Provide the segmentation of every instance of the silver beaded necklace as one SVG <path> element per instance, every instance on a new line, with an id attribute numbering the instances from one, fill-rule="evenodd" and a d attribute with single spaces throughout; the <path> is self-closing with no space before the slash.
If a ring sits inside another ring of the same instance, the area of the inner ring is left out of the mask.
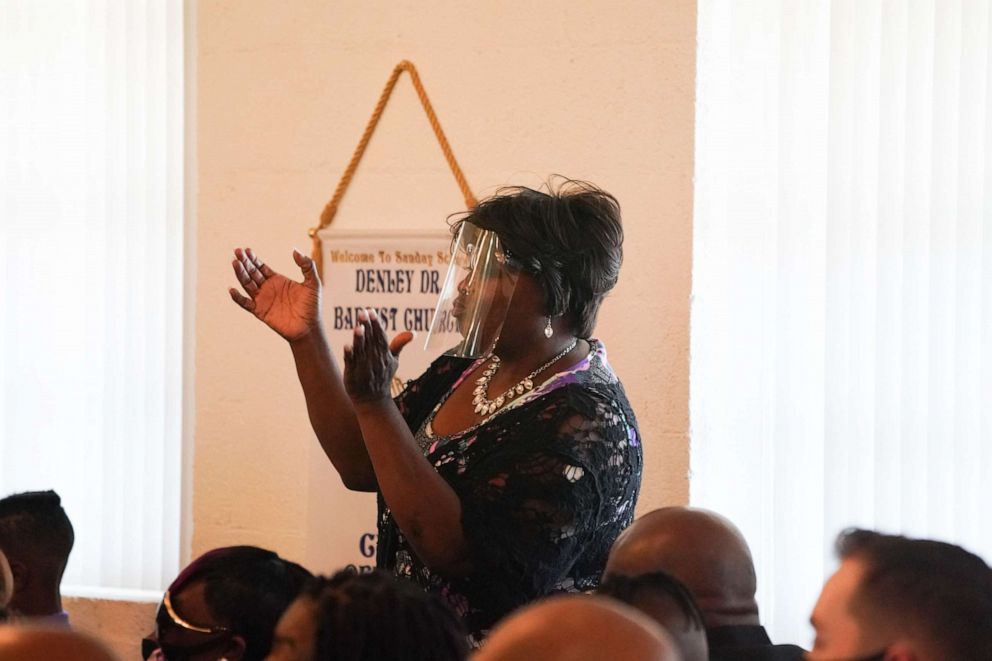
<path id="1" fill-rule="evenodd" d="M 500 358 L 491 352 L 484 360 L 491 361 L 488 367 L 483 371 L 483 376 L 477 379 L 473 402 L 475 414 L 482 416 L 490 416 L 511 400 L 534 389 L 533 378 L 574 349 L 577 345 L 577 337 L 565 349 L 537 368 L 505 392 L 491 401 L 488 397 L 488 388 L 491 381 L 499 369 L 501 362 Z"/>

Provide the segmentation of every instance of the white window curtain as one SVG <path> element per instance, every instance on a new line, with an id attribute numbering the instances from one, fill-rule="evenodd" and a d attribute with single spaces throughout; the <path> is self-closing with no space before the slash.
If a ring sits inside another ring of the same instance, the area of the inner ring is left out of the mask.
<path id="1" fill-rule="evenodd" d="M 63 584 L 84 592 L 93 588 L 159 590 L 175 575 L 179 565 L 180 501 L 183 238 L 183 20 L 180 0 L 0 0 L 0 455 L 0 493 L 56 488 L 74 525 L 77 539 Z"/>
<path id="2" fill-rule="evenodd" d="M 832 543 L 841 529 L 857 526 L 953 541 L 992 561 L 992 192 L 992 114 L 990 104 L 990 3 L 986 0 L 699 0 L 694 257 L 691 349 L 692 503 L 724 513 L 743 529 L 757 560 L 761 614 L 777 642 L 811 643 L 807 619 L 825 576 L 835 567 Z"/>

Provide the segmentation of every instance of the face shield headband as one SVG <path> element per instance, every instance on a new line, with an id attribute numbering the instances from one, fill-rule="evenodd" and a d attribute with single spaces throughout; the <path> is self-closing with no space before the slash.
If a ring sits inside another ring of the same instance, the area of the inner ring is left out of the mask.
<path id="1" fill-rule="evenodd" d="M 482 229 L 469 222 L 463 222 L 458 229 L 452 244 L 451 259 L 424 347 L 430 352 L 445 348 L 447 354 L 458 357 L 479 358 L 491 352 L 501 333 L 516 285 L 519 271 L 512 262 L 495 232 Z M 449 333 L 458 332 L 461 339 L 454 347 L 441 345 L 451 342 Z"/>

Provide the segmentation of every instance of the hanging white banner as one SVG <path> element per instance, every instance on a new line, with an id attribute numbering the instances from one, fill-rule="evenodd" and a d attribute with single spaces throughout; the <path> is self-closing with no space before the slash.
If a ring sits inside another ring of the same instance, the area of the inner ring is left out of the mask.
<path id="1" fill-rule="evenodd" d="M 394 391 L 409 379 L 419 376 L 438 355 L 424 350 L 424 342 L 448 268 L 451 236 L 448 232 L 361 231 L 328 229 L 321 232 L 323 259 L 323 320 L 331 348 L 340 367 L 344 346 L 351 343 L 357 311 L 364 308 L 376 309 L 390 339 L 402 331 L 414 331 L 418 336 L 402 350 Z M 314 437 L 310 450 L 306 558 L 307 567 L 318 573 L 330 573 L 348 564 L 368 571 L 374 566 L 376 535 L 376 503 L 374 494 L 347 491 Z M 461 339 L 453 323 L 448 330 L 451 339 L 442 346 L 455 346 Z"/>

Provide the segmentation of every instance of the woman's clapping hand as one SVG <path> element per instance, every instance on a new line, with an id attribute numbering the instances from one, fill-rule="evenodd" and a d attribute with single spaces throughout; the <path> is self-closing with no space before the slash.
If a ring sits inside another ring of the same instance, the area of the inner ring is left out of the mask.
<path id="1" fill-rule="evenodd" d="M 387 342 L 384 330 L 375 310 L 361 310 L 358 314 L 358 324 L 354 330 L 352 346 L 344 349 L 344 385 L 349 396 L 354 403 L 379 401 L 391 398 L 390 385 L 399 365 L 398 354 L 413 338 L 413 333 L 403 332 L 394 337 L 392 342 Z"/>

